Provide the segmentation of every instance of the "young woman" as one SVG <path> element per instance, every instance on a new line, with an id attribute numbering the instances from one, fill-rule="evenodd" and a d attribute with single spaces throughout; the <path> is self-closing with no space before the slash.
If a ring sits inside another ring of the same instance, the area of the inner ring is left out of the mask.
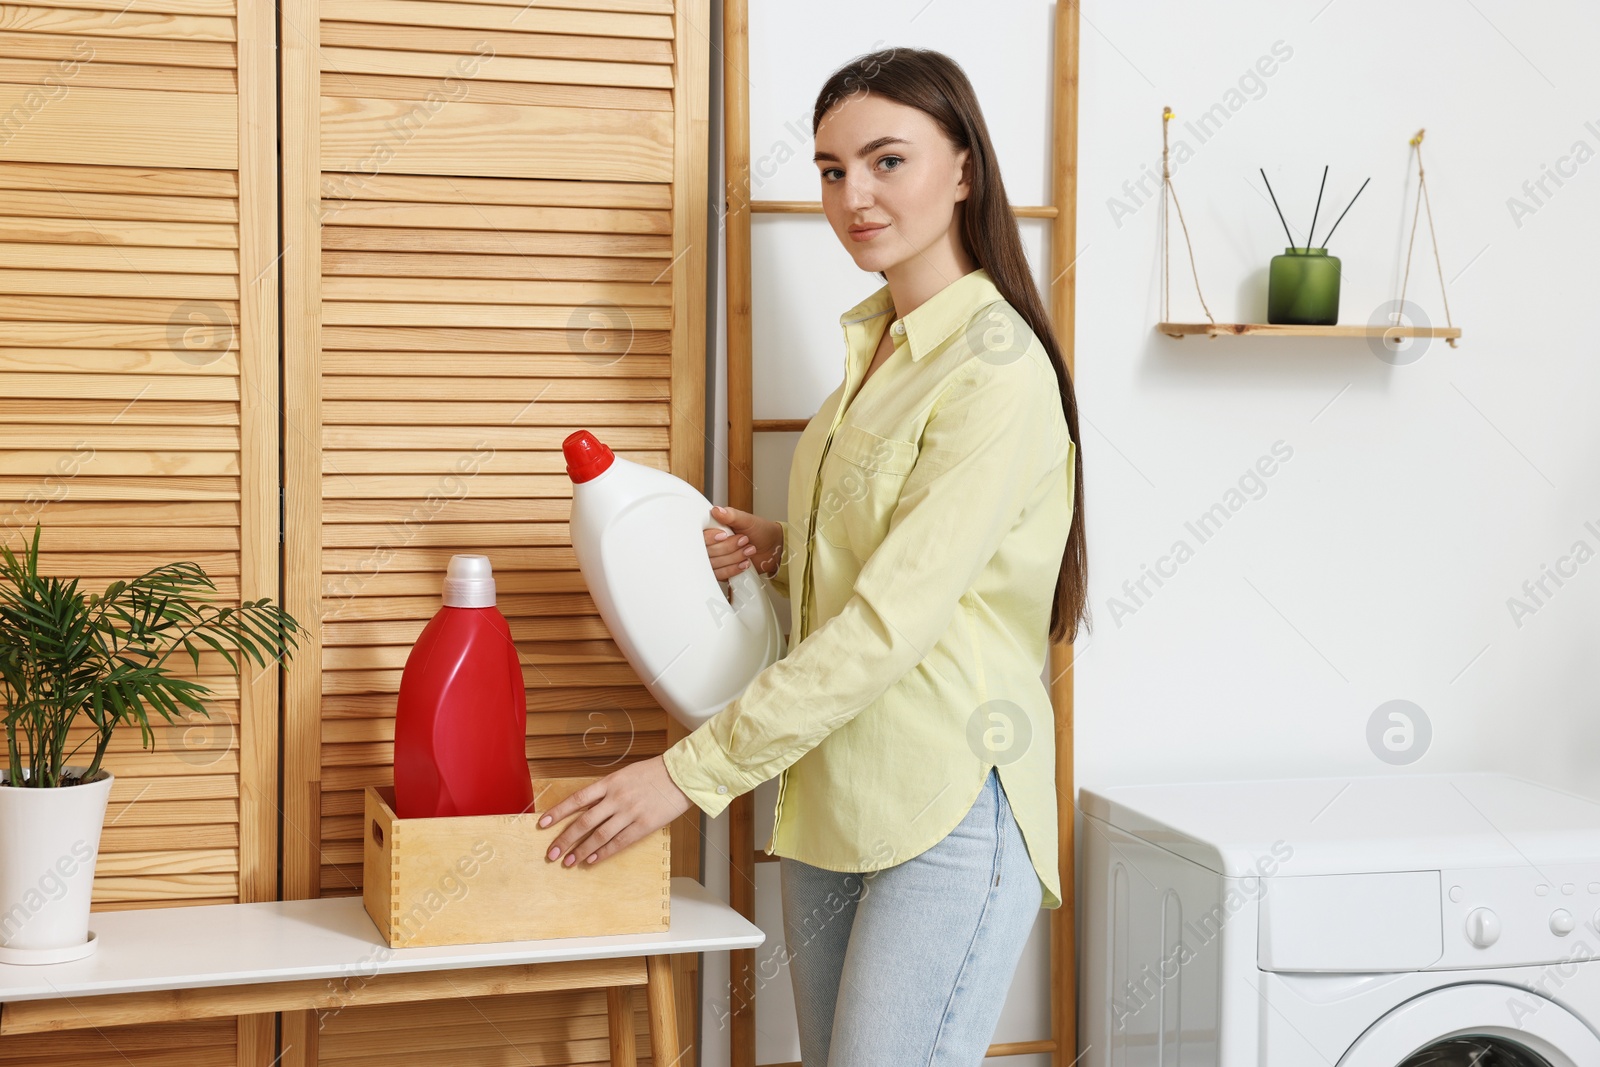
<path id="1" fill-rule="evenodd" d="M 627 765 L 550 809 L 541 825 L 579 813 L 557 838 L 549 858 L 596 863 L 696 805 L 713 817 L 760 781 L 780 779 L 769 854 L 779 855 L 786 941 L 805 1067 L 980 1064 L 1039 909 L 1061 906 L 1052 704 L 1042 678 L 1050 640 L 1072 639 L 1087 616 L 1081 461 L 1074 390 L 1031 275 L 977 99 L 960 66 L 938 51 L 889 49 L 858 58 L 831 75 L 814 106 L 815 157 L 826 219 L 855 263 L 887 283 L 843 315 L 845 378 L 802 432 L 793 457 L 785 522 L 721 507 L 713 515 L 732 532 L 706 531 L 707 552 L 719 580 L 755 565 L 792 604 L 791 648 L 728 706 L 659 757 Z"/>

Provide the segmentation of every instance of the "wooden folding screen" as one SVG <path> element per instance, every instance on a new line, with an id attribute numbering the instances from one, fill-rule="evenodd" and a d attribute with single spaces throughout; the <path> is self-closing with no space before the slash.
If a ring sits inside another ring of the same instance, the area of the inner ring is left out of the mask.
<path id="1" fill-rule="evenodd" d="M 284 764 L 285 897 L 358 894 L 361 883 L 361 789 L 392 780 L 393 717 L 399 678 L 410 646 L 437 605 L 444 565 L 456 551 L 488 554 L 524 666 L 529 697 L 528 754 L 536 774 L 595 775 L 661 751 L 678 735 L 612 643 L 577 571 L 566 522 L 571 492 L 559 446 L 570 431 L 588 427 L 618 454 L 702 484 L 708 47 L 706 0 L 488 0 L 282 0 L 284 163 L 286 594 L 293 609 L 318 623 L 315 670 L 292 673 L 286 698 Z M 424 1005 L 378 1006 L 284 1016 L 284 1064 L 578 1063 L 607 1059 L 605 995 L 598 993 L 506 996 Z M 698 875 L 698 819 L 675 827 L 674 872 Z M 696 985 L 688 960 L 677 975 L 686 1008 Z"/>
<path id="2" fill-rule="evenodd" d="M 0 536 L 15 549 L 36 521 L 44 523 L 44 569 L 82 577 L 91 590 L 180 558 L 202 563 L 225 600 L 278 594 L 278 383 L 274 8 L 259 0 L 35 0 L 0 13 Z M 214 655 L 205 655 L 199 674 L 214 689 L 209 718 L 155 727 L 155 751 L 140 750 L 138 730 L 117 737 L 107 764 L 115 776 L 94 886 L 94 910 L 274 899 L 277 887 L 278 675 L 252 669 L 236 681 Z M 172 1065 L 267 1064 L 273 1057 L 274 1019 L 255 1017 L 0 1038 L 0 1061 L 16 1065 L 92 1062 Z"/>
<path id="3" fill-rule="evenodd" d="M 565 523 L 570 493 L 559 449 L 566 432 L 587 426 L 622 455 L 703 482 L 708 0 L 487 0 L 36 0 L 0 10 L 0 534 L 14 548 L 37 519 L 45 524 L 45 569 L 99 585 L 181 558 L 204 564 L 223 598 L 277 596 L 310 629 L 286 676 L 251 669 L 237 682 L 206 654 L 199 673 L 214 689 L 210 718 L 157 727 L 155 752 L 124 733 L 108 760 L 116 777 L 95 884 L 95 910 L 357 893 L 361 880 L 357 806 L 364 784 L 388 781 L 394 698 L 407 647 L 437 603 L 443 564 L 457 550 L 491 556 L 529 682 L 529 757 L 538 774 L 595 775 L 660 751 L 678 735 L 611 643 L 576 570 Z M 520 997 L 284 1016 L 281 1063 L 383 1063 L 570 1063 L 606 1058 L 604 996 Z M 275 1018 L 257 1017 L 0 1039 L 0 1061 L 18 1066 L 79 1061 L 266 1067 L 279 1057 Z M 699 873 L 697 819 L 675 826 L 674 872 Z M 693 1034 L 694 960 L 679 965 L 684 1034 Z"/>

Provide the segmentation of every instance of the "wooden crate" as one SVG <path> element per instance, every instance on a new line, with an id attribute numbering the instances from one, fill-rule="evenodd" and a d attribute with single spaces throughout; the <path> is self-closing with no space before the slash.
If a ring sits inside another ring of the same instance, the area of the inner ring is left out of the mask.
<path id="1" fill-rule="evenodd" d="M 564 867 L 543 857 L 571 817 L 544 829 L 537 825 L 539 815 L 596 778 L 534 778 L 534 814 L 402 819 L 395 814 L 393 786 L 365 788 L 364 863 L 364 906 L 390 947 L 432 946 L 580 936 L 666 931 L 670 916 L 670 827 L 664 827 L 595 864 Z"/>

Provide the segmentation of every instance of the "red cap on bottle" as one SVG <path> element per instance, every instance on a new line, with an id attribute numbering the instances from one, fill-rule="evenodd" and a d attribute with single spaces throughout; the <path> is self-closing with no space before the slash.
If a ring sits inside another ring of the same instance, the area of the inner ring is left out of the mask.
<path id="1" fill-rule="evenodd" d="M 567 436 L 563 443 L 563 451 L 569 476 L 574 483 L 585 482 L 599 475 L 609 468 L 614 458 L 614 453 L 587 430 L 578 430 Z"/>

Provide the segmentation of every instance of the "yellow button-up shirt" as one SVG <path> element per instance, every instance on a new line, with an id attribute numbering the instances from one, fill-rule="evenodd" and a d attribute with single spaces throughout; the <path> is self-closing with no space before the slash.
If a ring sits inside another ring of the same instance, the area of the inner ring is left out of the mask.
<path id="1" fill-rule="evenodd" d="M 758 674 L 742 694 L 663 754 L 669 775 L 695 804 L 714 818 L 738 795 L 777 775 L 779 782 L 772 835 L 765 851 L 836 871 L 871 872 L 908 860 L 942 840 L 969 812 L 992 766 L 997 769 L 1041 883 L 1043 908 L 1061 906 L 1053 709 L 1042 675 L 1048 652 L 1048 624 L 1074 505 L 1073 450 L 1049 354 L 983 269 L 977 268 L 897 320 L 887 284 L 840 317 L 846 344 L 845 381 L 823 403 L 798 440 L 791 467 L 783 558 L 772 585 L 792 602 L 791 640 L 787 655 Z M 895 350 L 855 392 L 887 328 Z"/>

